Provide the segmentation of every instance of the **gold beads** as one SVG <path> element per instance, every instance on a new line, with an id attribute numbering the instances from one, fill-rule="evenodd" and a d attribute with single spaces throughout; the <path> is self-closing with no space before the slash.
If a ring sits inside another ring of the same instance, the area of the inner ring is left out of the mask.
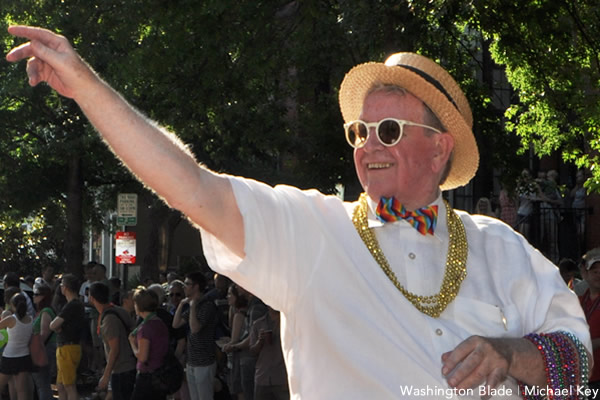
<path id="1" fill-rule="evenodd" d="M 448 305 L 454 300 L 467 273 L 466 268 L 468 252 L 466 233 L 463 223 L 447 202 L 445 202 L 447 213 L 447 221 L 449 236 L 449 242 L 445 272 L 439 293 L 426 296 L 417 295 L 407 290 L 398 280 L 381 249 L 372 229 L 368 228 L 367 215 L 367 193 L 362 193 L 359 199 L 359 203 L 353 213 L 353 222 L 361 238 L 372 255 L 387 276 L 401 293 L 421 312 L 434 318 L 438 318 Z"/>

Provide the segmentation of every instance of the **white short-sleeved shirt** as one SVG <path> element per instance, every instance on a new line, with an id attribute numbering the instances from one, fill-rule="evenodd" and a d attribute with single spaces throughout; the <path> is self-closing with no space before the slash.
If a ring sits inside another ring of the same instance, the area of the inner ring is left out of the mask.
<path id="1" fill-rule="evenodd" d="M 231 183 L 243 218 L 245 238 L 245 257 L 241 260 L 213 236 L 202 230 L 203 247 L 211 268 L 229 277 L 282 313 L 282 342 L 293 399 L 344 399 L 455 398 L 441 372 L 441 356 L 471 335 L 519 338 L 531 332 L 569 331 L 578 336 L 587 348 L 591 349 L 588 327 L 576 296 L 566 287 L 555 266 L 518 234 L 500 220 L 458 212 L 465 226 L 469 249 L 466 277 L 456 298 L 438 318 L 432 318 L 421 313 L 404 297 L 383 272 L 356 232 L 351 216 L 356 203 L 346 203 L 334 196 L 326 196 L 314 190 L 304 191 L 284 185 L 273 187 L 251 180 L 231 177 Z M 422 236 L 405 221 L 383 224 L 369 211 L 369 225 L 373 228 L 391 267 L 404 287 L 415 294 L 430 295 L 439 292 L 446 263 L 448 236 L 445 207 L 440 197 L 435 202 L 439 207 L 439 216 L 435 235 Z M 520 398 L 516 382 L 510 377 L 504 384 L 501 398 Z M 481 398 L 475 390 L 457 398 Z"/>

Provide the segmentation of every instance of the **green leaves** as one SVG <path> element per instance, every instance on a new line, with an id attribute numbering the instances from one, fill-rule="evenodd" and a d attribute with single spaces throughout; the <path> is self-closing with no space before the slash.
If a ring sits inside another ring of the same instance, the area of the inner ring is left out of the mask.
<path id="1" fill-rule="evenodd" d="M 482 158 L 482 175 L 492 176 L 492 168 L 513 169 L 516 150 L 533 148 L 541 155 L 561 150 L 564 159 L 586 168 L 598 161 L 588 153 L 598 149 L 600 103 L 595 89 L 599 82 L 599 6 L 589 2 L 557 2 L 549 0 L 477 0 L 470 2 L 455 0 L 408 0 L 393 2 L 379 0 L 301 1 L 280 0 L 227 2 L 220 0 L 65 0 L 60 2 L 37 0 L 3 0 L 0 9 L 3 18 L 0 40 L 5 51 L 20 41 L 5 34 L 8 23 L 32 23 L 60 31 L 71 40 L 85 59 L 112 85 L 143 112 L 180 135 L 201 161 L 215 170 L 257 178 L 273 184 L 286 183 L 333 192 L 336 184 L 355 185 L 351 151 L 344 143 L 336 93 L 345 73 L 357 63 L 385 59 L 391 52 L 414 51 L 436 58 L 462 84 L 473 109 L 477 142 L 492 156 Z M 104 146 L 72 100 L 62 99 L 43 85 L 32 89 L 27 85 L 23 65 L 0 64 L 0 218 L 18 219 L 39 215 L 41 208 L 64 203 L 69 160 L 81 156 L 84 201 L 83 220 L 98 223 L 104 211 L 113 207 L 118 189 L 132 185 L 133 179 Z M 504 66 L 513 91 L 500 100 L 492 90 L 500 79 L 491 73 L 492 60 Z M 64 229 L 64 207 L 53 207 L 57 211 L 43 220 L 55 229 Z M 595 168 L 589 187 L 600 188 L 600 170 Z M 29 190 L 17 182 L 36 182 Z M 502 104 L 506 109 L 504 116 L 494 107 Z"/>
<path id="2" fill-rule="evenodd" d="M 594 141 L 588 138 L 596 136 L 598 131 L 598 93 L 594 89 L 600 77 L 598 55 L 600 48 L 596 40 L 599 32 L 598 16 L 600 12 L 600 5 L 593 2 L 574 2 L 530 1 L 502 2 L 502 14 L 497 13 L 500 2 L 473 2 L 473 20 L 486 36 L 494 38 L 490 50 L 495 61 L 505 66 L 508 79 L 516 93 L 518 102 L 509 107 L 505 115 L 508 119 L 507 128 L 520 136 L 524 147 L 532 146 L 536 153 L 541 156 L 556 151 L 561 151 L 564 160 L 574 161 L 579 167 L 590 168 L 595 159 L 585 156 L 589 147 L 594 148 Z M 596 181 L 598 171 L 594 168 Z"/>

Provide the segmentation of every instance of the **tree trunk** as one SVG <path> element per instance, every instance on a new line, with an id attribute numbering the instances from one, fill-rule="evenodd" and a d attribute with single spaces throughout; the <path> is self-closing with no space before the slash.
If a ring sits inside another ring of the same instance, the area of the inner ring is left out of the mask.
<path id="1" fill-rule="evenodd" d="M 167 267 L 171 246 L 171 238 L 177 226 L 182 220 L 181 213 L 166 206 L 164 202 L 158 199 L 155 195 L 148 193 L 151 198 L 150 203 L 148 243 L 147 251 L 142 263 L 141 274 L 142 282 L 150 277 L 156 283 L 158 280 L 159 271 Z"/>
<path id="2" fill-rule="evenodd" d="M 67 189 L 66 208 L 67 228 L 65 242 L 65 247 L 66 265 L 65 272 L 74 274 L 80 278 L 82 277 L 83 249 L 83 215 L 82 211 L 83 203 L 83 185 L 81 159 L 79 155 L 73 155 L 68 162 L 68 176 Z"/>

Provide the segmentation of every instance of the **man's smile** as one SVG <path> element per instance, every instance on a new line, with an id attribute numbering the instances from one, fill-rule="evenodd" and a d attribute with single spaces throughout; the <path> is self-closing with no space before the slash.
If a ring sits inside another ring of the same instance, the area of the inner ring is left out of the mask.
<path id="1" fill-rule="evenodd" d="M 394 164 L 390 163 L 368 163 L 367 166 L 368 169 L 380 169 L 389 168 Z"/>

